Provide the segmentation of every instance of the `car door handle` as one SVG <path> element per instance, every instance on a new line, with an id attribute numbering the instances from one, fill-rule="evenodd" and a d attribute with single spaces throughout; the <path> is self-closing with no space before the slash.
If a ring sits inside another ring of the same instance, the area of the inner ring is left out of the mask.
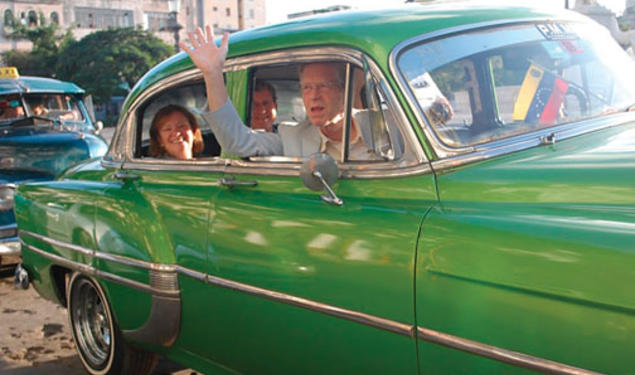
<path id="1" fill-rule="evenodd" d="M 251 180 L 236 180 L 233 176 L 231 177 L 224 177 L 219 180 L 219 184 L 222 186 L 230 187 L 241 186 L 250 187 L 254 187 L 258 185 L 257 181 Z"/>
<path id="2" fill-rule="evenodd" d="M 140 176 L 136 174 L 131 174 L 125 171 L 120 170 L 114 173 L 113 177 L 116 179 L 124 181 L 132 180 L 136 180 L 140 179 Z"/>

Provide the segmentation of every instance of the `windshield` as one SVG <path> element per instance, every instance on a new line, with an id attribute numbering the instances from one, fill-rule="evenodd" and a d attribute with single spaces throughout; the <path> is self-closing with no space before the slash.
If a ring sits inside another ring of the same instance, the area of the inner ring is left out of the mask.
<path id="1" fill-rule="evenodd" d="M 30 94 L 26 93 L 21 98 L 18 94 L 4 95 L 0 95 L 0 124 L 6 125 L 16 120 L 31 116 L 35 116 L 43 120 L 50 119 L 52 123 L 82 123 L 85 121 L 84 116 L 79 107 L 78 101 L 74 96 L 66 94 Z"/>
<path id="2" fill-rule="evenodd" d="M 604 29 L 588 24 L 563 24 L 551 23 L 508 26 L 461 34 L 414 45 L 401 53 L 398 59 L 398 67 L 436 136 L 445 144 L 452 147 L 470 146 L 625 109 L 635 103 L 635 86 L 634 63 Z"/>

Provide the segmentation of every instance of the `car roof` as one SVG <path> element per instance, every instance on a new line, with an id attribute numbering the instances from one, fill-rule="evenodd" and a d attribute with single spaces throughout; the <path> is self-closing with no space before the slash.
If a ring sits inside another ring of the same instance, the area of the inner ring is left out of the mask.
<path id="1" fill-rule="evenodd" d="M 363 11 L 343 11 L 297 19 L 283 23 L 245 30 L 230 35 L 228 55 L 228 59 L 252 54 L 305 46 L 344 46 L 363 51 L 370 55 L 380 66 L 387 69 L 389 56 L 394 47 L 405 40 L 418 36 L 456 27 L 490 23 L 519 22 L 538 20 L 573 19 L 581 20 L 586 18 L 573 11 L 533 8 L 524 6 L 476 5 L 472 2 L 450 2 L 441 4 L 410 4 L 394 9 L 383 9 Z M 185 52 L 180 52 L 156 66 L 137 82 L 126 102 L 126 106 L 140 93 L 158 80 L 187 69 L 192 68 L 193 64 Z"/>
<path id="2" fill-rule="evenodd" d="M 75 84 L 70 82 L 67 82 L 49 78 L 26 76 L 21 76 L 18 78 L 4 78 L 0 79 L 0 95 L 22 93 L 56 93 L 79 94 L 85 93 L 85 91 Z"/>

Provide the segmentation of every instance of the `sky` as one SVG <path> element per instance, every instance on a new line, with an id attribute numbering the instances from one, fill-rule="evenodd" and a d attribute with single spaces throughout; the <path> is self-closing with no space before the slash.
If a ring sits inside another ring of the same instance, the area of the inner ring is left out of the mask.
<path id="1" fill-rule="evenodd" d="M 266 12 L 267 24 L 271 24 L 286 21 L 286 15 L 307 10 L 324 8 L 333 5 L 348 5 L 358 9 L 369 9 L 403 5 L 404 0 L 298 0 L 294 1 L 284 0 L 266 0 Z M 621 15 L 625 6 L 626 0 L 598 0 L 599 3 L 610 9 L 618 15 Z M 565 0 L 532 0 L 523 2 L 530 4 L 548 7 L 564 7 Z M 498 0 L 496 1 L 489 1 L 489 3 L 511 4 L 509 0 Z M 570 8 L 574 6 L 576 0 L 569 0 Z M 522 4 L 523 1 L 514 1 L 513 4 Z"/>

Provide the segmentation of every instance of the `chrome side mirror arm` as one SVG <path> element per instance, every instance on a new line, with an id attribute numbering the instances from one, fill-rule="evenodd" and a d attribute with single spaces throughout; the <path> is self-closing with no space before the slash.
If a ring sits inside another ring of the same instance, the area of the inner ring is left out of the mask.
<path id="1" fill-rule="evenodd" d="M 323 185 L 324 189 L 328 192 L 328 195 L 321 195 L 321 200 L 327 203 L 339 206 L 343 206 L 343 200 L 337 196 L 329 185 L 323 177 L 321 172 L 316 170 L 312 173 L 314 177 L 318 178 Z"/>
<path id="2" fill-rule="evenodd" d="M 319 191 L 325 190 L 329 195 L 320 195 L 321 199 L 326 203 L 338 206 L 343 206 L 343 200 L 337 196 L 331 187 L 337 182 L 339 172 L 337 164 L 333 158 L 323 153 L 317 153 L 308 157 L 301 166 L 300 172 L 300 176 L 305 186 L 312 190 Z"/>

